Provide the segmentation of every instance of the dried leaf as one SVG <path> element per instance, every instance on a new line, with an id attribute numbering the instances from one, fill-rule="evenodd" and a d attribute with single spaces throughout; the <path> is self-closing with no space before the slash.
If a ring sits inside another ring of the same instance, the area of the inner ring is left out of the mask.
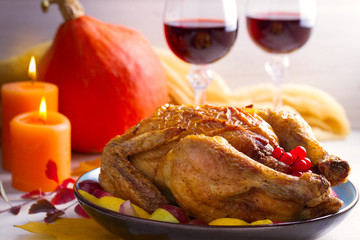
<path id="1" fill-rule="evenodd" d="M 44 219 L 45 224 L 46 223 L 50 223 L 54 221 L 59 217 L 64 214 L 65 214 L 65 211 L 61 210 L 56 209 L 58 210 L 55 211 L 50 213 L 49 211 Z"/>
<path id="2" fill-rule="evenodd" d="M 80 204 L 77 204 L 75 208 L 74 209 L 75 212 L 79 215 L 86 218 L 90 218 L 90 217 L 81 206 Z"/>
<path id="3" fill-rule="evenodd" d="M 50 158 L 46 166 L 46 171 L 45 171 L 47 178 L 53 180 L 58 183 L 59 183 L 57 171 L 57 168 L 56 163 L 52 160 Z"/>
<path id="4" fill-rule="evenodd" d="M 18 215 L 18 213 L 19 213 L 21 209 L 21 205 L 15 205 L 17 206 L 13 206 L 10 208 L 10 212 L 14 215 Z"/>
<path id="5" fill-rule="evenodd" d="M 78 167 L 72 171 L 72 176 L 79 176 L 89 171 L 99 167 L 101 166 L 101 159 L 99 158 L 94 159 L 96 160 L 85 161 L 81 162 L 79 166 L 80 167 Z"/>
<path id="6" fill-rule="evenodd" d="M 1 180 L 0 181 L 0 197 L 4 200 L 9 203 L 9 201 L 7 197 L 6 193 Z"/>
<path id="7" fill-rule="evenodd" d="M 69 202 L 76 198 L 75 197 L 73 190 L 68 188 L 61 188 L 56 194 L 51 201 L 52 204 L 57 205 L 64 204 Z"/>
<path id="8" fill-rule="evenodd" d="M 30 192 L 22 195 L 21 198 L 26 199 L 35 199 L 41 197 L 45 195 L 45 193 L 39 190 L 34 190 Z"/>
<path id="9" fill-rule="evenodd" d="M 80 239 L 93 240 L 99 240 L 97 239 L 106 240 L 119 240 L 123 239 L 112 234 L 106 230 L 92 219 L 82 218 L 61 218 L 51 224 L 49 224 L 38 222 L 30 222 L 26 224 L 14 226 L 30 232 L 41 234 L 52 235 L 58 240 L 76 240 Z"/>
<path id="10" fill-rule="evenodd" d="M 31 206 L 28 213 L 31 214 L 33 214 L 43 212 L 52 213 L 56 211 L 57 210 L 54 206 L 54 205 L 49 202 L 48 200 L 44 199 L 39 199 L 41 200 L 37 200 L 37 202 L 31 205 Z"/>

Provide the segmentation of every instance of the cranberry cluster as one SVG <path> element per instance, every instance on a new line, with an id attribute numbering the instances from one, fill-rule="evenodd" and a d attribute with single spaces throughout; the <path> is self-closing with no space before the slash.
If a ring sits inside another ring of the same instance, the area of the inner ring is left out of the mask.
<path id="1" fill-rule="evenodd" d="M 272 156 L 282 162 L 292 167 L 292 175 L 295 176 L 300 176 L 304 172 L 310 171 L 311 165 L 311 160 L 306 157 L 306 150 L 303 146 L 298 146 L 288 152 L 284 152 L 286 151 L 282 148 L 280 147 L 275 148 L 272 154 Z"/>

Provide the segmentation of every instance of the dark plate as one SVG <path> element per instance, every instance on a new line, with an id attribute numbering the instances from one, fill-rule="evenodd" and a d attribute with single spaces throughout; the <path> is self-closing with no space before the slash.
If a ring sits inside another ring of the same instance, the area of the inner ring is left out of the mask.
<path id="1" fill-rule="evenodd" d="M 160 240 L 164 239 L 179 240 L 204 240 L 227 239 L 227 240 L 238 239 L 313 239 L 325 234 L 342 221 L 358 201 L 358 192 L 354 185 L 349 181 L 333 188 L 340 198 L 344 201 L 343 207 L 335 214 L 305 221 L 280 223 L 269 225 L 241 226 L 213 226 L 191 225 L 162 222 L 123 215 L 96 205 L 85 199 L 78 193 L 78 182 L 88 179 L 98 181 L 98 176 L 100 172 L 100 167 L 82 175 L 77 181 L 74 188 L 75 194 L 78 200 L 86 212 L 96 221 L 111 232 L 125 239 L 138 240 Z"/>

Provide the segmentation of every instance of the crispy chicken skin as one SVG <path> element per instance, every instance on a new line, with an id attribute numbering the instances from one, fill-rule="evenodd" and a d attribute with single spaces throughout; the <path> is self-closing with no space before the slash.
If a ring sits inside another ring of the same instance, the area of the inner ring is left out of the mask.
<path id="1" fill-rule="evenodd" d="M 281 110 L 269 109 L 248 109 L 248 111 L 252 111 L 270 124 L 280 141 L 280 144 L 287 152 L 297 146 L 302 146 L 306 148 L 307 152 L 307 156 L 312 162 L 312 170 L 325 176 L 332 186 L 338 185 L 347 181 L 347 178 L 350 173 L 350 167 L 347 161 L 344 161 L 336 156 L 328 154 L 326 150 L 316 140 L 308 124 L 300 116 L 293 113 Z"/>
<path id="2" fill-rule="evenodd" d="M 343 203 L 339 200 L 329 196 L 329 182 L 321 175 L 305 173 L 300 177 L 295 177 L 269 168 L 253 160 L 233 147 L 223 138 L 218 136 L 208 137 L 201 135 L 191 135 L 182 139 L 162 160 L 159 164 L 156 172 L 155 183 L 163 189 L 170 189 L 178 203 L 193 216 L 208 221 L 218 218 L 227 217 L 239 218 L 249 222 L 261 219 L 271 219 L 275 221 L 289 221 L 307 219 L 323 215 L 318 210 L 323 203 L 327 205 L 326 213 L 336 213 Z"/>
<path id="3" fill-rule="evenodd" d="M 236 217 L 248 221 L 268 218 L 274 221 L 288 221 L 308 219 L 336 212 L 341 208 L 342 201 L 329 195 L 330 182 L 337 184 L 345 182 L 350 169 L 345 161 L 327 154 L 323 148 L 314 138 L 308 125 L 300 117 L 281 110 L 187 105 L 177 106 L 168 104 L 161 107 L 150 117 L 145 119 L 122 135 L 114 138 L 106 146 L 103 153 L 99 181 L 105 189 L 116 196 L 128 199 L 150 212 L 167 203 L 175 201 L 194 217 L 208 221 L 221 217 Z M 272 150 L 280 145 L 288 150 L 298 145 L 304 145 L 313 164 L 313 171 L 324 175 L 305 173 L 300 177 L 295 177 L 288 174 L 292 171 L 289 166 L 271 157 Z M 327 162 L 337 162 L 346 170 L 339 170 L 340 174 L 330 174 L 339 171 Z"/>

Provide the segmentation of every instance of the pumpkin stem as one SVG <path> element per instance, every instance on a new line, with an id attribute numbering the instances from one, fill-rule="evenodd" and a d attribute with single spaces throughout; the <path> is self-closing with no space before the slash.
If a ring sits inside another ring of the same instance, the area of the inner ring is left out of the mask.
<path id="1" fill-rule="evenodd" d="M 82 6 L 78 0 L 43 0 L 41 5 L 43 12 L 47 12 L 50 6 L 50 4 L 58 4 L 60 10 L 64 19 L 67 21 L 75 19 L 84 15 L 85 14 Z"/>

